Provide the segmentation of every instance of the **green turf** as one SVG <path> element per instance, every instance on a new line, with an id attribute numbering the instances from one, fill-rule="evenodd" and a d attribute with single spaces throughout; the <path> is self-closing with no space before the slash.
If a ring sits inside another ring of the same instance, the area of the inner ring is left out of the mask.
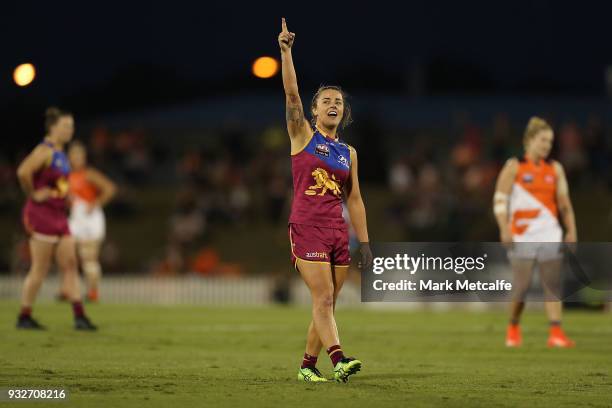
<path id="1" fill-rule="evenodd" d="M 328 383 L 316 385 L 297 383 L 296 376 L 303 349 L 304 336 L 310 313 L 306 309 L 286 308 L 225 308 L 95 305 L 88 310 L 101 329 L 98 333 L 81 333 L 72 331 L 68 305 L 42 304 L 35 311 L 35 315 L 51 329 L 45 332 L 21 332 L 13 328 L 16 305 L 3 302 L 0 309 L 0 387 L 64 387 L 71 392 L 70 401 L 56 406 L 116 407 L 141 406 L 186 407 L 265 406 L 368 406 L 372 407 L 469 406 L 536 406 L 541 407 L 612 406 L 612 320 L 609 314 L 568 313 L 565 320 L 569 332 L 579 345 L 575 350 L 550 350 L 545 348 L 546 328 L 543 313 L 529 312 L 524 321 L 525 346 L 521 349 L 510 350 L 503 347 L 505 317 L 502 313 L 436 312 L 390 312 L 359 310 L 338 310 L 338 319 L 344 349 L 364 362 L 363 370 L 347 384 Z M 331 374 L 331 364 L 323 354 L 318 367 L 326 374 Z M 43 406 L 39 403 L 17 403 L 18 407 Z M 12 405 L 0 402 L 0 408 Z"/>

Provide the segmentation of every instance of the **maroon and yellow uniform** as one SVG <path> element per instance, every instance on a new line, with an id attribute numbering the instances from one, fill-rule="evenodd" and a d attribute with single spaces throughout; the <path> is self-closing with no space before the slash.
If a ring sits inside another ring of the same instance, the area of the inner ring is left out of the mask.
<path id="1" fill-rule="evenodd" d="M 343 189 L 349 178 L 351 161 L 350 148 L 347 144 L 327 137 L 316 128 L 314 134 L 303 150 L 292 156 L 292 169 L 294 194 L 289 223 L 289 234 L 292 247 L 292 260 L 295 264 L 298 259 L 309 262 L 323 262 L 335 265 L 348 265 L 350 261 L 348 242 L 348 227 L 342 215 Z"/>
<path id="2" fill-rule="evenodd" d="M 68 160 L 64 152 L 54 149 L 52 144 L 45 142 L 43 143 L 52 148 L 53 152 L 49 163 L 33 175 L 33 186 L 35 190 L 47 187 L 53 191 L 50 198 L 42 202 L 37 202 L 28 197 L 23 210 L 23 221 L 26 231 L 35 238 L 55 242 L 64 235 L 70 235 L 67 216 L 67 197 L 69 189 L 68 178 L 70 168 Z"/>

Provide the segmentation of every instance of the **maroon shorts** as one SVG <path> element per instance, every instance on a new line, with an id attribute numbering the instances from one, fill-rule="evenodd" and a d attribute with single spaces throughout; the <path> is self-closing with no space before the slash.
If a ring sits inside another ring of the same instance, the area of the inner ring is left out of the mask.
<path id="1" fill-rule="evenodd" d="M 25 229 L 32 237 L 44 240 L 55 241 L 64 236 L 70 235 L 67 215 L 64 209 L 55 208 L 44 204 L 28 201 L 23 210 L 23 221 Z"/>
<path id="2" fill-rule="evenodd" d="M 298 259 L 308 262 L 316 262 L 329 263 L 332 265 L 345 266 L 350 265 L 349 238 L 347 229 L 340 229 L 319 227 L 300 224 L 289 224 L 289 235 L 292 252 L 292 262 L 295 266 Z"/>

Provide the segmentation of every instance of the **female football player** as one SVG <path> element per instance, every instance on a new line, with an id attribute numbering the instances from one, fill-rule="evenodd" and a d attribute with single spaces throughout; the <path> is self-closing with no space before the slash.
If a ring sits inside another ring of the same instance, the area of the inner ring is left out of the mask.
<path id="1" fill-rule="evenodd" d="M 24 226 L 30 237 L 31 266 L 23 285 L 21 307 L 16 326 L 23 329 L 44 329 L 31 315 L 32 306 L 41 285 L 49 269 L 54 255 L 59 267 L 66 276 L 66 290 L 72 305 L 75 321 L 75 328 L 81 330 L 95 330 L 96 328 L 85 315 L 81 301 L 74 239 L 70 235 L 67 216 L 68 175 L 71 170 L 63 148 L 71 140 L 74 130 L 74 119 L 70 113 L 54 108 L 49 108 L 46 113 L 45 127 L 46 133 L 44 139 L 22 162 L 16 172 L 21 186 L 27 197 L 23 213 Z"/>
<path id="2" fill-rule="evenodd" d="M 553 131 L 550 125 L 541 118 L 533 117 L 529 121 L 524 134 L 524 157 L 520 159 L 512 158 L 507 161 L 498 178 L 494 200 L 494 211 L 500 231 L 500 238 L 503 243 L 514 245 L 510 255 L 514 276 L 514 297 L 511 303 L 510 320 L 507 330 L 506 343 L 507 347 L 519 347 L 523 341 L 518 323 L 525 304 L 524 298 L 531 281 L 533 270 L 537 263 L 545 296 L 545 308 L 551 325 L 547 345 L 551 347 L 573 347 L 575 342 L 567 338 L 561 327 L 562 308 L 561 297 L 561 263 L 560 242 L 575 243 L 577 239 L 576 223 L 567 181 L 561 164 L 548 158 L 553 142 Z M 559 217 L 565 229 L 565 234 L 559 222 Z"/>
<path id="3" fill-rule="evenodd" d="M 87 286 L 87 299 L 92 302 L 97 302 L 99 295 L 99 283 L 102 271 L 99 261 L 100 248 L 105 236 L 106 225 L 103 208 L 114 196 L 116 192 L 116 185 L 98 170 L 88 165 L 85 146 L 77 141 L 71 144 L 68 150 L 68 156 L 71 167 L 69 178 L 70 193 L 72 200 L 69 222 L 70 230 L 76 241 L 78 252 Z M 66 291 L 62 288 L 62 293 Z"/>
<path id="4" fill-rule="evenodd" d="M 372 259 L 369 243 L 365 210 L 359 188 L 357 154 L 354 148 L 339 140 L 338 129 L 351 123 L 351 111 L 344 93 L 339 87 L 325 86 L 318 89 L 311 103 L 312 122 L 307 122 L 299 94 L 297 80 L 292 58 L 292 50 L 295 34 L 288 31 L 284 17 L 281 32 L 278 37 L 281 54 L 283 84 L 286 97 L 286 120 L 290 140 L 294 194 L 289 223 L 289 234 L 293 262 L 311 292 L 312 302 L 312 320 L 308 329 L 306 348 L 302 365 L 298 373 L 298 380 L 318 382 L 326 380 L 316 368 L 317 358 L 321 348 L 325 347 L 334 367 L 334 380 L 345 382 L 362 367 L 361 361 L 345 356 L 341 347 L 334 314 L 336 300 L 347 274 L 350 261 L 347 225 L 342 216 L 342 203 L 344 198 L 354 228 L 361 244 L 361 267 L 367 267 Z"/>

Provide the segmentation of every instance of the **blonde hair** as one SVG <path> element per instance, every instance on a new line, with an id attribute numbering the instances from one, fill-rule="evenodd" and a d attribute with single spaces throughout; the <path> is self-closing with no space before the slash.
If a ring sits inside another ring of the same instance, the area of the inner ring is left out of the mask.
<path id="1" fill-rule="evenodd" d="M 540 117 L 535 116 L 530 118 L 524 133 L 523 140 L 524 147 L 528 146 L 527 145 L 539 132 L 548 130 L 552 131 L 552 128 L 548 122 Z"/>

